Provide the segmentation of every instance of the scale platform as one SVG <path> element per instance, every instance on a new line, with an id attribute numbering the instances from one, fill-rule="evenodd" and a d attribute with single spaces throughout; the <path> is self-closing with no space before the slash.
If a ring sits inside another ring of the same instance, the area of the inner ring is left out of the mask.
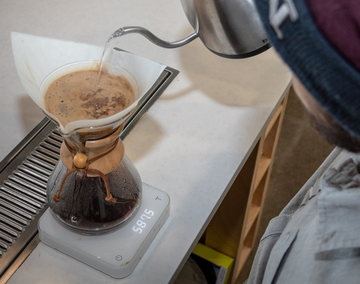
<path id="1" fill-rule="evenodd" d="M 38 226 L 40 240 L 45 244 L 94 268 L 114 278 L 123 278 L 131 274 L 152 241 L 168 217 L 170 212 L 170 199 L 168 194 L 143 182 L 143 198 L 139 209 L 133 219 L 123 227 L 113 232 L 103 235 L 91 236 L 78 234 L 66 229 L 55 220 L 49 209 L 43 214 L 39 221 Z"/>

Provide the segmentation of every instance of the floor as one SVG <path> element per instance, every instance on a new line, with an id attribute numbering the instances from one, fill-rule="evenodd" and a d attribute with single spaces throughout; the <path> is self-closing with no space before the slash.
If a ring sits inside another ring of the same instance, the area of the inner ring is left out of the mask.
<path id="1" fill-rule="evenodd" d="M 306 113 L 301 103 L 292 89 L 289 97 L 275 158 L 262 216 L 259 227 L 256 244 L 247 261 L 236 283 L 237 284 L 243 283 L 248 277 L 259 240 L 265 231 L 267 225 L 272 218 L 278 215 L 283 208 L 315 171 L 321 164 L 334 148 L 309 125 Z"/>

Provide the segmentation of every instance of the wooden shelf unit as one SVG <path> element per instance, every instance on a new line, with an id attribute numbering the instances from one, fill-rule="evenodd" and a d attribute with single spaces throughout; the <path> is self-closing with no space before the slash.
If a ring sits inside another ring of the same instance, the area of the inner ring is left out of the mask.
<path id="1" fill-rule="evenodd" d="M 258 229 L 265 198 L 273 163 L 278 140 L 285 111 L 289 92 L 288 92 L 282 101 L 253 150 L 234 182 L 225 198 L 210 223 L 205 233 L 204 243 L 208 246 L 235 259 L 231 277 L 228 283 L 235 283 L 254 245 Z"/>

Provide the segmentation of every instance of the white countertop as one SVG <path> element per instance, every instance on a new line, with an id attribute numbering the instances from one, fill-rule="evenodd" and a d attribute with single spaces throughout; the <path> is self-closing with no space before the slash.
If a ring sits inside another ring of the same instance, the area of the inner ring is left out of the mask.
<path id="1" fill-rule="evenodd" d="M 30 256 L 10 280 L 9 283 L 167 283 L 174 280 L 230 186 L 234 178 L 241 168 L 283 95 L 289 87 L 291 75 L 272 49 L 252 58 L 237 60 L 224 59 L 213 54 L 205 48 L 199 39 L 181 48 L 169 50 L 157 47 L 138 35 L 129 35 L 122 38 L 119 47 L 179 70 L 179 74 L 143 119 L 125 140 L 126 153 L 138 169 L 144 182 L 167 192 L 172 200 L 170 216 L 131 275 L 119 280 L 111 278 L 68 257 L 40 243 Z M 103 46 L 110 34 L 120 27 L 131 25 L 144 26 L 161 38 L 169 41 L 178 40 L 193 31 L 178 0 L 109 0 L 105 1 L 91 0 L 62 1 L 50 0 L 32 0 L 2 1 L 0 12 L 0 75 L 1 104 L 0 109 L 0 160 L 5 157 L 43 117 L 42 113 L 26 94 L 17 75 L 12 55 L 10 32 L 14 31 Z"/>

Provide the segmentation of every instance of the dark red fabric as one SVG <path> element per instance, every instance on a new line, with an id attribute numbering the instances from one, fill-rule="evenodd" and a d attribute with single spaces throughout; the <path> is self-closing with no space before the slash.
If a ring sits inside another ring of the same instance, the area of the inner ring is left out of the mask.
<path id="1" fill-rule="evenodd" d="M 358 70 L 360 70 L 360 0 L 306 0 L 307 5 L 311 15 L 317 26 L 322 33 L 338 52 L 351 64 Z"/>

